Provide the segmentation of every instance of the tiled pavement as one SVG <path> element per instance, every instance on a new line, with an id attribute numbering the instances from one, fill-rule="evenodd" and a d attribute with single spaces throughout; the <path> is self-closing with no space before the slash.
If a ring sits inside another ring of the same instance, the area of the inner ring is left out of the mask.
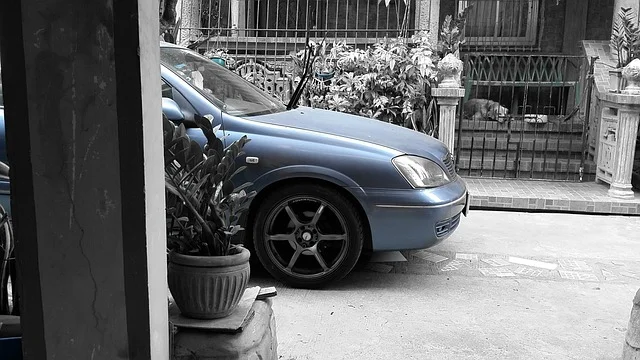
<path id="1" fill-rule="evenodd" d="M 471 209 L 510 209 L 534 211 L 559 211 L 583 213 L 617 214 L 630 215 L 640 215 L 640 193 L 636 192 L 634 199 L 626 200 L 612 198 L 607 193 L 609 186 L 605 184 L 598 184 L 594 182 L 585 182 L 581 183 L 526 180 L 513 180 L 482 178 L 465 178 L 471 198 Z"/>
<path id="2" fill-rule="evenodd" d="M 409 274 L 484 277 L 519 279 L 530 279 L 560 281 L 575 281 L 601 283 L 636 284 L 640 285 L 640 261 L 621 261 L 598 259 L 579 259 L 540 257 L 517 257 L 500 254 L 471 254 L 446 251 L 417 250 L 401 252 L 406 257 L 406 261 L 380 262 L 371 262 L 364 268 L 356 271 L 384 273 L 402 273 Z"/>

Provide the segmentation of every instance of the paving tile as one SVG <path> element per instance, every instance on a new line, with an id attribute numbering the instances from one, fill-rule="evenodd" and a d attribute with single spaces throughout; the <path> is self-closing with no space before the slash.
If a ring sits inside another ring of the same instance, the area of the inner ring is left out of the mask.
<path id="1" fill-rule="evenodd" d="M 539 277 L 546 273 L 546 271 L 544 270 L 534 269 L 522 267 L 521 267 L 514 271 L 515 274 L 534 277 Z"/>
<path id="2" fill-rule="evenodd" d="M 479 255 L 475 254 L 458 253 L 457 252 L 455 257 L 456 259 L 467 260 L 478 260 L 478 256 Z"/>
<path id="3" fill-rule="evenodd" d="M 516 208 L 526 208 L 528 205 L 528 199 L 524 198 L 515 198 L 513 201 L 513 207 Z"/>
<path id="4" fill-rule="evenodd" d="M 485 276 L 489 276 L 508 277 L 512 277 L 516 276 L 514 273 L 506 269 L 498 268 L 478 268 L 479 271 Z"/>
<path id="5" fill-rule="evenodd" d="M 485 259 L 481 259 L 481 261 L 485 263 L 494 267 L 498 267 L 511 265 L 511 263 L 504 259 L 500 258 L 489 258 Z"/>
<path id="6" fill-rule="evenodd" d="M 460 268 L 465 266 L 466 265 L 465 262 L 464 262 L 460 260 L 452 260 L 452 261 L 440 269 L 440 270 L 444 272 L 451 271 L 459 270 Z"/>
<path id="7" fill-rule="evenodd" d="M 412 252 L 411 255 L 412 255 L 435 264 L 436 264 L 443 261 L 448 260 L 448 258 L 425 250 L 417 250 L 419 251 Z"/>
<path id="8" fill-rule="evenodd" d="M 562 259 L 557 261 L 559 262 L 558 263 L 563 270 L 578 271 L 590 271 L 593 269 L 584 261 L 578 260 L 574 260 Z"/>
<path id="9" fill-rule="evenodd" d="M 599 280 L 596 275 L 592 273 L 588 273 L 573 271 L 562 270 L 558 270 L 558 272 L 563 279 L 573 280 L 588 281 L 599 281 Z"/>

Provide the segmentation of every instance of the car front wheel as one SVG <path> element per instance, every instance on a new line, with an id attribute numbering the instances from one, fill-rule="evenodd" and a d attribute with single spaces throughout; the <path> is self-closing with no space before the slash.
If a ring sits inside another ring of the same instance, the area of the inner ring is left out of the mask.
<path id="1" fill-rule="evenodd" d="M 260 261 L 269 273 L 280 281 L 295 287 L 317 288 L 340 279 L 349 273 L 357 263 L 364 241 L 363 222 L 357 210 L 350 201 L 336 191 L 328 187 L 309 184 L 300 184 L 281 188 L 268 195 L 260 204 L 254 224 L 253 235 L 255 251 Z"/>

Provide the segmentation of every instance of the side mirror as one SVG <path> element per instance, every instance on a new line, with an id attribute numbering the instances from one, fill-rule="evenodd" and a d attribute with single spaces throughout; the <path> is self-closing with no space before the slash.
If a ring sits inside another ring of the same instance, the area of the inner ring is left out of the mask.
<path id="1" fill-rule="evenodd" d="M 9 180 L 9 168 L 8 164 L 4 163 L 5 162 L 0 161 L 0 179 L 3 180 Z"/>
<path id="2" fill-rule="evenodd" d="M 172 99 L 163 97 L 162 100 L 162 111 L 167 118 L 171 121 L 177 122 L 182 121 L 186 118 L 185 117 L 180 108 L 178 104 Z"/>

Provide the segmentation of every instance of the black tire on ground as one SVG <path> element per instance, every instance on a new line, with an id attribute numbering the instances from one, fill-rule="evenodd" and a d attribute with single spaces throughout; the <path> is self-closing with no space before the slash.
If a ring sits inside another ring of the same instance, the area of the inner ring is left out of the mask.
<path id="1" fill-rule="evenodd" d="M 316 184 L 298 184 L 277 189 L 265 197 L 259 207 L 253 222 L 253 247 L 257 256 L 264 267 L 272 276 L 290 286 L 306 288 L 319 288 L 343 278 L 352 270 L 358 261 L 363 247 L 365 232 L 363 222 L 358 211 L 353 204 L 336 190 L 329 187 Z"/>

